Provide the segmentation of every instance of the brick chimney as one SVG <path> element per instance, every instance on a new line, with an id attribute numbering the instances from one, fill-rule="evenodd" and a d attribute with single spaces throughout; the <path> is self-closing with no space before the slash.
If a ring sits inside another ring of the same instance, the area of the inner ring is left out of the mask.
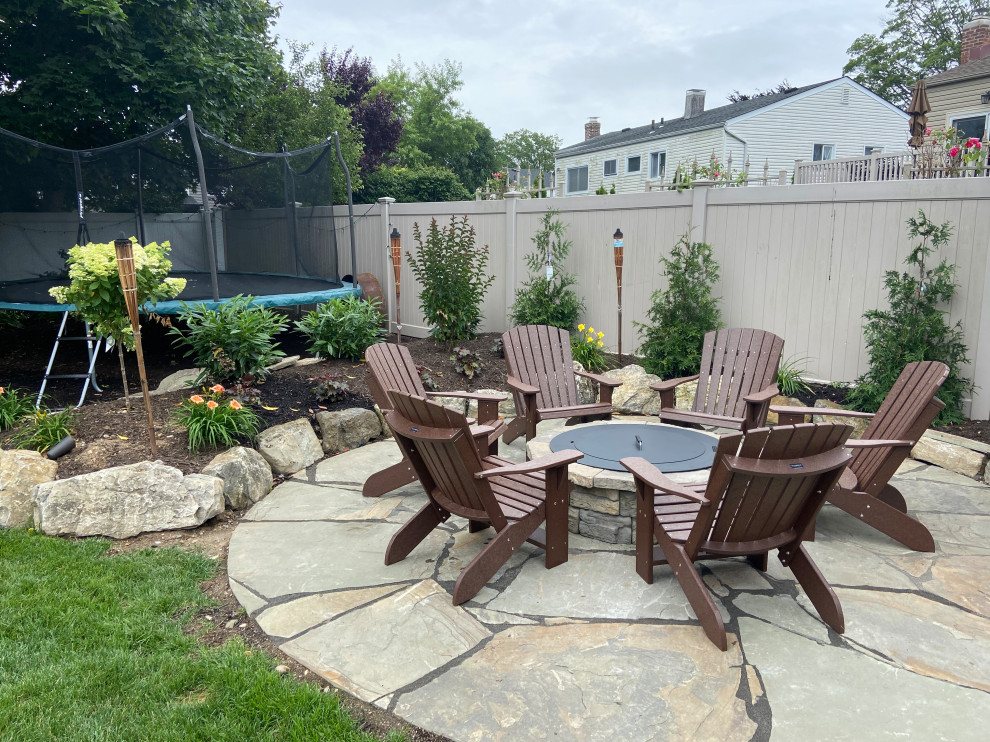
<path id="1" fill-rule="evenodd" d="M 584 127 L 585 131 L 585 141 L 601 135 L 601 125 L 597 117 L 589 117 L 589 121 L 585 123 Z"/>
<path id="2" fill-rule="evenodd" d="M 990 18 L 985 13 L 981 13 L 964 25 L 961 36 L 960 66 L 967 62 L 987 56 L 986 51 L 980 48 L 990 44 Z"/>
<path id="3" fill-rule="evenodd" d="M 704 112 L 706 91 L 699 89 L 691 89 L 686 91 L 684 118 L 688 119 Z"/>

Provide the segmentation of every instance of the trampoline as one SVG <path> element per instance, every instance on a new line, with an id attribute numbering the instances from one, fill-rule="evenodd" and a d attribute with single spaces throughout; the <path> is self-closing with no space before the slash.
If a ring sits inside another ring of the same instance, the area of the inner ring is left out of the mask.
<path id="1" fill-rule="evenodd" d="M 187 279 L 187 286 L 176 299 L 143 306 L 144 310 L 163 315 L 172 315 L 180 313 L 182 302 L 200 304 L 212 309 L 238 295 L 252 295 L 255 304 L 271 307 L 293 306 L 322 303 L 331 299 L 351 295 L 361 295 L 361 289 L 352 283 L 328 279 L 278 274 L 236 273 L 218 273 L 219 301 L 213 301 L 211 277 L 207 272 L 171 272 L 170 277 Z M 0 309 L 40 312 L 62 312 L 74 310 L 74 306 L 57 304 L 49 293 L 49 288 L 68 284 L 67 280 L 40 278 L 20 281 L 0 282 Z"/>

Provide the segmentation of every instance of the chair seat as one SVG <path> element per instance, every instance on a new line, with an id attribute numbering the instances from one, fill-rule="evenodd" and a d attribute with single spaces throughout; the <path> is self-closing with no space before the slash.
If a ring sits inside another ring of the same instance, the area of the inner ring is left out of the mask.
<path id="1" fill-rule="evenodd" d="M 660 412 L 661 421 L 670 420 L 682 422 L 701 424 L 736 429 L 742 429 L 745 418 L 716 415 L 672 408 L 662 408 Z"/>
<path id="2" fill-rule="evenodd" d="M 545 501 L 545 475 L 540 472 L 534 473 L 492 477 L 488 480 L 497 501 L 501 507 L 506 518 L 510 520 L 518 520 L 541 507 Z M 488 456 L 481 459 L 485 469 L 511 465 L 513 461 L 497 456 Z"/>
<path id="3" fill-rule="evenodd" d="M 612 411 L 612 404 L 592 403 L 594 404 L 577 405 L 564 407 L 546 408 L 538 408 L 537 412 L 541 420 L 556 419 L 582 416 L 597 415 L 609 415 Z"/>
<path id="4" fill-rule="evenodd" d="M 684 543 L 687 539 L 700 510 L 700 504 L 676 496 L 657 493 L 654 497 L 654 512 L 656 519 L 675 542 Z M 705 494 L 707 483 L 684 485 L 686 489 L 701 496 Z"/>

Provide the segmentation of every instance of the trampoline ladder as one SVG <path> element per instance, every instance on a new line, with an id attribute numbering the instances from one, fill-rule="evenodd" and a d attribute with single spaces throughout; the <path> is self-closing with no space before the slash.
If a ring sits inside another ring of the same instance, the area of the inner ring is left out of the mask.
<path id="1" fill-rule="evenodd" d="M 84 383 L 77 407 L 83 404 L 90 385 L 98 394 L 102 391 L 97 383 L 95 373 L 95 365 L 99 349 L 100 338 L 92 335 L 89 322 L 84 322 L 84 336 L 65 336 L 65 329 L 70 312 L 66 311 L 64 313 L 36 401 L 36 409 L 40 407 L 42 398 L 49 379 L 84 379 Z M 60 343 L 64 341 L 86 341 L 89 360 L 89 365 L 86 373 L 67 374 L 51 374 Z"/>

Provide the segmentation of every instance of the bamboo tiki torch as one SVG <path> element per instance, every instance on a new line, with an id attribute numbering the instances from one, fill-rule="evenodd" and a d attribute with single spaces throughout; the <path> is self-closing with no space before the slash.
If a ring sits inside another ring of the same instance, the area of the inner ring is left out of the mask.
<path id="1" fill-rule="evenodd" d="M 394 226 L 390 236 L 390 250 L 394 274 L 397 344 L 401 344 L 401 334 L 402 330 L 400 308 L 400 297 L 401 247 L 401 235 Z"/>
<path id="2" fill-rule="evenodd" d="M 153 415 L 144 361 L 140 326 L 139 322 L 135 264 L 131 240 L 124 238 L 118 238 L 114 243 L 120 280 L 124 295 L 129 319 L 132 327 L 138 364 L 139 374 L 147 417 L 150 447 L 152 455 L 157 455 L 157 446 L 153 423 Z"/>
<path id="3" fill-rule="evenodd" d="M 621 363 L 622 347 L 622 281 L 623 253 L 624 249 L 622 232 L 618 227 L 613 236 L 614 261 L 616 274 L 618 305 L 618 337 L 617 354 Z"/>

